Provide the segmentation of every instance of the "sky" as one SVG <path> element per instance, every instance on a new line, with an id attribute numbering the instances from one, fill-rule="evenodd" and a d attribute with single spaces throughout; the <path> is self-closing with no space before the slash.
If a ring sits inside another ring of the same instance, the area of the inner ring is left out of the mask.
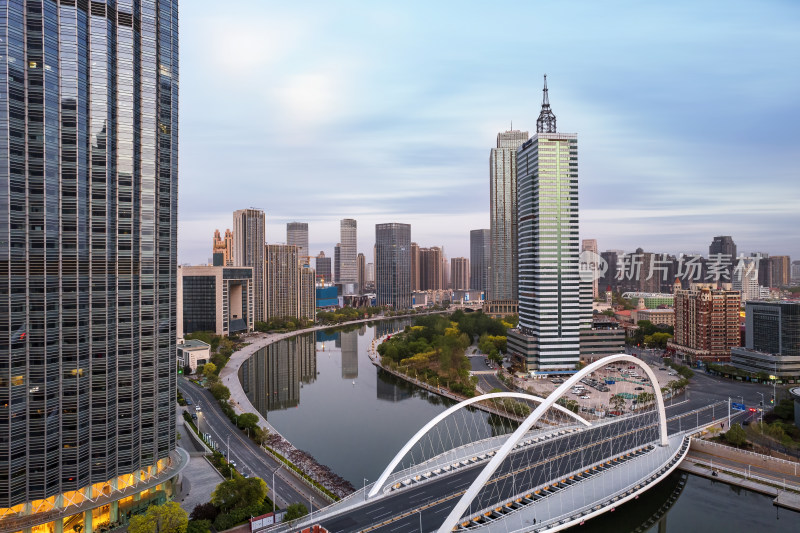
<path id="1" fill-rule="evenodd" d="M 258 0 L 183 0 L 180 15 L 179 262 L 201 264 L 210 258 L 213 230 L 232 227 L 232 211 L 251 206 L 266 211 L 268 243 L 285 243 L 287 221 L 309 222 L 310 252 L 332 255 L 342 217 L 358 220 L 358 246 L 371 262 L 376 222 L 410 222 L 413 240 L 424 246 L 444 246 L 448 257 L 469 256 L 469 230 L 489 227 L 489 154 L 498 133 L 512 127 L 534 133 L 541 104 L 542 75 L 547 73 L 550 101 L 561 132 L 579 133 L 580 238 L 596 238 L 600 249 L 706 253 L 714 235 L 732 235 L 739 252 L 761 251 L 800 259 L 800 1 L 641 1 L 498 2 L 442 1 L 282 2 Z"/>

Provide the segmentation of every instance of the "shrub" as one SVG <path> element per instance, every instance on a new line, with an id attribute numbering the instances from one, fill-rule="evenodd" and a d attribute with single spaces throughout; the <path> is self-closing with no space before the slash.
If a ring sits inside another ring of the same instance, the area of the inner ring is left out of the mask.
<path id="1" fill-rule="evenodd" d="M 730 428 L 724 435 L 726 441 L 735 446 L 739 447 L 743 445 L 746 441 L 746 434 L 740 424 L 733 424 Z"/>

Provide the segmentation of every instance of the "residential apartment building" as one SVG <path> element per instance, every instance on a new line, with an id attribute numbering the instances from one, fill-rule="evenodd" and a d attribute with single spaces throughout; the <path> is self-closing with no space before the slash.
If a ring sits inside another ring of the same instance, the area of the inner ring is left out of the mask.
<path id="1" fill-rule="evenodd" d="M 675 300 L 675 332 L 673 340 L 668 344 L 668 348 L 687 359 L 694 361 L 730 361 L 732 347 L 740 346 L 740 327 L 739 312 L 741 301 L 739 292 L 731 289 L 729 284 L 724 284 L 722 288 L 716 288 L 716 284 L 692 284 L 689 289 L 682 289 L 676 279 Z"/>
<path id="2" fill-rule="evenodd" d="M 265 234 L 265 214 L 263 210 L 253 208 L 237 210 L 233 214 L 233 262 L 235 266 L 253 268 L 254 319 L 258 321 L 263 321 L 265 316 L 264 299 L 265 295 L 264 288 L 264 256 Z"/>

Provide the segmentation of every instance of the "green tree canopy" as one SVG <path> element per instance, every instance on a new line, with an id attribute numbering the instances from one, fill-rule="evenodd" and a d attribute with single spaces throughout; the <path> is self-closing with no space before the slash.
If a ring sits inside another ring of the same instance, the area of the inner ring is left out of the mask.
<path id="1" fill-rule="evenodd" d="M 154 505 L 148 508 L 146 513 L 134 516 L 129 523 L 128 530 L 131 533 L 185 533 L 188 525 L 188 517 L 186 512 L 182 510 L 177 502 L 168 502 L 162 505 Z"/>
<path id="2" fill-rule="evenodd" d="M 226 400 L 230 398 L 230 390 L 225 386 L 218 382 L 214 382 L 209 389 L 212 395 L 218 400 Z"/>
<path id="3" fill-rule="evenodd" d="M 285 521 L 296 519 L 307 515 L 308 511 L 306 507 L 301 503 L 295 503 L 288 506 L 286 510 L 286 513 L 283 519 Z"/>
<path id="4" fill-rule="evenodd" d="M 738 424 L 733 424 L 730 428 L 724 435 L 726 441 L 735 446 L 742 446 L 746 441 L 746 434 L 744 430 L 741 425 L 737 423 Z"/>
<path id="5" fill-rule="evenodd" d="M 242 508 L 262 503 L 267 494 L 268 490 L 264 481 L 260 478 L 254 477 L 246 479 L 238 476 L 233 479 L 221 482 L 215 489 L 212 494 L 212 503 L 224 511 L 229 511 L 233 509 Z"/>
<path id="6" fill-rule="evenodd" d="M 242 428 L 250 429 L 251 431 L 255 430 L 258 426 L 259 419 L 257 415 L 253 413 L 245 413 L 238 416 L 238 426 Z"/>

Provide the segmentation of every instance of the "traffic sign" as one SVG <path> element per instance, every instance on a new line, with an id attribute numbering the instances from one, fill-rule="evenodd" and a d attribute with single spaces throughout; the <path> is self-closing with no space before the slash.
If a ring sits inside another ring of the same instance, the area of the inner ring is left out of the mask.
<path id="1" fill-rule="evenodd" d="M 745 404 L 732 402 L 731 404 L 731 408 L 735 410 L 743 411 L 747 410 Z"/>

